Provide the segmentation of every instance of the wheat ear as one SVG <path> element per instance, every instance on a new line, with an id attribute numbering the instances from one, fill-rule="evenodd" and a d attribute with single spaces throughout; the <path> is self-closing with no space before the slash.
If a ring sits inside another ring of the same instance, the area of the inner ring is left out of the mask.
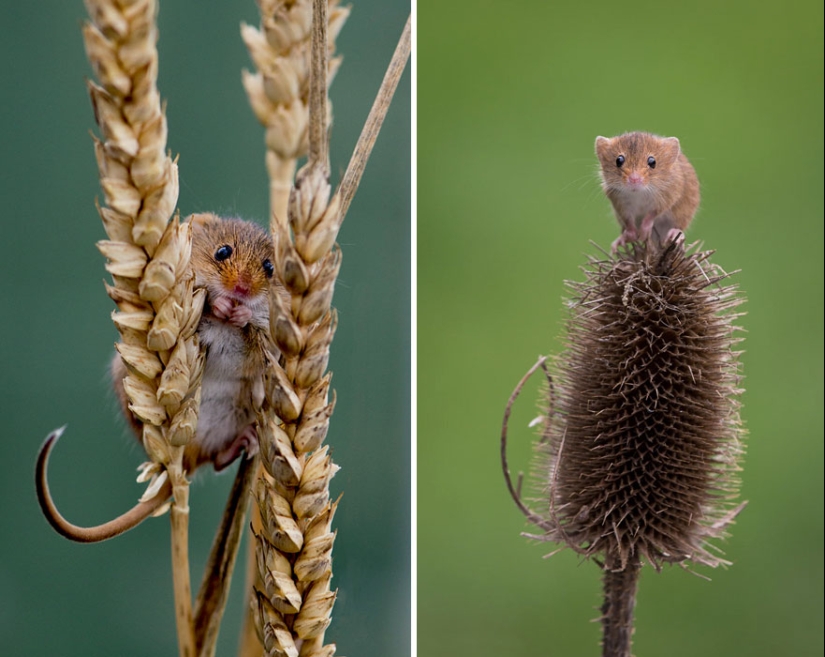
<path id="1" fill-rule="evenodd" d="M 258 419 L 263 470 L 257 484 L 257 501 L 261 524 L 255 535 L 259 588 L 255 589 L 251 607 L 256 632 L 266 654 L 311 657 L 332 656 L 335 644 L 323 644 L 336 594 L 331 588 L 331 554 L 335 535 L 330 526 L 338 503 L 329 501 L 329 482 L 337 469 L 323 444 L 335 402 L 328 399 L 331 374 L 325 371 L 338 318 L 330 303 L 342 257 L 335 241 L 344 217 L 340 189 L 334 196 L 329 183 L 327 86 L 328 64 L 327 28 L 333 21 L 327 18 L 328 0 L 315 0 L 313 5 L 311 77 L 310 81 L 309 160 L 298 174 L 289 197 L 286 223 L 274 211 L 271 224 L 276 251 L 276 270 L 289 295 L 285 299 L 274 288 L 270 297 L 270 326 L 273 339 L 281 353 L 280 363 L 269 362 L 266 401 Z M 344 177 L 353 193 L 395 86 L 409 54 L 408 21 L 406 46 L 397 51 L 379 97 L 388 99 L 370 117 L 361 139 L 357 157 Z M 241 649 L 243 656 L 261 653 L 246 640 Z"/>
<path id="2" fill-rule="evenodd" d="M 270 217 L 286 225 L 288 201 L 298 159 L 308 154 L 310 43 L 310 34 L 312 19 L 312 0 L 257 0 L 261 16 L 261 24 L 259 28 L 241 24 L 241 34 L 257 70 L 254 74 L 246 70 L 242 71 L 243 81 L 253 111 L 266 130 L 266 164 L 270 182 Z M 328 45 L 330 54 L 335 51 L 335 40 L 350 13 L 349 8 L 338 6 L 338 0 L 328 2 Z M 340 56 L 329 59 L 328 85 L 341 63 Z"/>
<path id="3" fill-rule="evenodd" d="M 276 237 L 286 225 L 288 202 L 297 160 L 308 153 L 309 121 L 309 74 L 311 67 L 312 0 L 289 2 L 281 0 L 257 0 L 261 17 L 259 29 L 242 23 L 241 33 L 257 72 L 242 71 L 242 79 L 255 115 L 265 128 L 266 163 L 270 184 L 270 232 Z M 329 51 L 334 53 L 334 41 L 349 14 L 349 8 L 338 7 L 337 0 L 329 3 L 327 36 Z M 251 609 L 242 633 L 240 654 L 249 656 L 263 654 Z M 265 588 L 259 574 L 255 545 L 250 543 L 247 580 L 248 590 Z M 252 522 L 253 532 L 261 533 L 261 520 L 257 505 L 253 505 Z M 327 81 L 329 85 L 341 61 L 340 57 L 331 59 Z"/>
<path id="4" fill-rule="evenodd" d="M 281 352 L 281 364 L 272 361 L 267 375 L 267 401 L 259 417 L 259 438 L 264 469 L 257 486 L 258 509 L 261 515 L 261 532 L 256 534 L 256 557 L 262 589 L 256 589 L 252 605 L 258 637 L 267 655 L 313 656 L 334 654 L 334 646 L 324 646 L 324 639 L 336 593 L 330 590 L 332 544 L 335 537 L 330 528 L 336 505 L 329 500 L 329 481 L 337 469 L 322 446 L 334 404 L 328 398 L 330 375 L 325 373 L 337 316 L 330 306 L 334 282 L 340 265 L 340 253 L 329 243 L 310 257 L 296 245 L 305 244 L 311 210 L 316 224 L 323 221 L 330 193 L 327 162 L 317 162 L 317 149 L 310 149 L 314 156 L 300 174 L 287 204 L 292 236 L 286 224 L 273 217 L 277 270 L 290 296 L 288 303 L 276 292 L 270 295 L 270 323 L 273 339 Z M 326 0 L 317 3 L 313 39 L 317 49 L 319 33 L 326 38 Z M 320 69 L 325 100 L 326 65 Z M 321 41 L 322 59 L 326 60 L 326 45 Z M 334 209 L 325 222 L 336 219 Z M 321 202 L 312 204 L 317 195 Z"/>
<path id="5" fill-rule="evenodd" d="M 143 467 L 140 480 L 152 480 L 143 498 L 153 498 L 169 479 L 174 499 L 171 510 L 174 589 L 180 655 L 195 655 L 188 556 L 188 484 L 183 467 L 183 450 L 196 431 L 203 361 L 195 333 L 206 293 L 193 291 L 194 280 L 189 263 L 191 248 L 191 227 L 172 217 L 178 198 L 178 168 L 166 151 L 167 123 L 156 85 L 158 70 L 156 0 L 117 3 L 112 0 L 86 0 L 90 20 L 83 27 L 86 52 L 98 80 L 88 84 L 101 139 L 95 139 L 95 150 L 105 205 L 97 207 L 109 239 L 98 243 L 114 282 L 106 288 L 119 309 L 112 316 L 122 338 L 116 347 L 128 371 L 123 387 L 130 400 L 129 408 L 143 422 L 143 445 L 151 461 Z"/>

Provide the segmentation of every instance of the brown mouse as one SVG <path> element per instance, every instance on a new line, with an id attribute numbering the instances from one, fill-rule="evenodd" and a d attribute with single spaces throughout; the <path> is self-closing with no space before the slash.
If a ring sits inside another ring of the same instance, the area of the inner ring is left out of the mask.
<path id="1" fill-rule="evenodd" d="M 674 240 L 684 240 L 683 234 L 691 222 L 699 206 L 699 183 L 694 168 L 682 152 L 678 137 L 663 137 L 643 132 L 630 132 L 612 138 L 596 137 L 595 148 L 600 164 L 602 187 L 611 203 L 623 231 L 612 244 L 614 254 L 621 245 L 640 240 L 660 248 Z"/>
<path id="2" fill-rule="evenodd" d="M 269 336 L 269 288 L 274 272 L 272 239 L 258 224 L 235 219 L 222 219 L 212 213 L 194 214 L 189 219 L 193 226 L 191 262 L 197 288 L 206 288 L 207 298 L 197 331 L 201 348 L 205 355 L 198 423 L 195 435 L 184 451 L 184 469 L 190 474 L 204 463 L 211 463 L 217 471 L 225 468 L 244 451 L 250 456 L 256 454 L 258 448 L 255 418 L 264 396 L 263 376 L 266 365 L 264 352 L 268 351 L 276 357 L 278 353 Z M 171 486 L 167 483 L 154 497 L 135 506 L 132 510 L 105 524 L 86 528 L 71 524 L 59 514 L 49 493 L 46 474 L 49 453 L 60 434 L 61 429 L 48 437 L 38 456 L 36 478 L 38 497 L 44 513 L 52 526 L 65 537 L 82 542 L 96 542 L 110 538 L 135 526 L 162 506 L 171 494 Z M 123 412 L 140 441 L 143 425 L 129 410 L 123 380 L 127 371 L 117 352 L 111 366 L 113 385 Z"/>

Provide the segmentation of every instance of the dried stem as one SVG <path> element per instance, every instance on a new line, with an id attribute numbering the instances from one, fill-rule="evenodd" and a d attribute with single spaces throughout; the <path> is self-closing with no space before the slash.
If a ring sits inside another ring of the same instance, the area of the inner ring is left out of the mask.
<path id="1" fill-rule="evenodd" d="M 517 486 L 513 485 L 507 458 L 508 425 L 512 407 L 521 392 L 522 388 L 539 367 L 545 367 L 546 357 L 542 356 L 537 361 L 525 374 L 514 389 L 505 408 L 502 424 L 500 447 L 500 453 L 502 468 L 508 490 L 511 496 L 519 509 L 531 523 L 549 531 L 553 526 L 544 518 L 527 507 L 522 499 L 521 490 L 523 475 L 519 473 Z M 552 384 L 552 380 L 545 368 L 545 372 L 548 378 L 548 383 Z"/>
<path id="2" fill-rule="evenodd" d="M 628 563 L 622 570 L 613 571 L 606 564 L 603 573 L 604 602 L 601 609 L 602 613 L 601 621 L 603 626 L 602 657 L 631 657 L 631 652 L 633 629 L 633 614 L 635 606 L 637 585 L 642 565 L 638 562 Z"/>
<path id="3" fill-rule="evenodd" d="M 194 623 L 197 646 L 197 654 L 201 657 L 213 657 L 216 649 L 218 633 L 241 540 L 245 516 L 252 484 L 256 478 L 260 463 L 259 458 L 243 459 L 238 469 L 210 555 L 196 602 L 195 619 Z"/>
<path id="4" fill-rule="evenodd" d="M 327 0 L 313 0 L 313 16 L 311 36 L 311 64 L 310 87 L 309 128 L 309 148 L 308 159 L 311 167 L 320 167 L 328 172 L 329 166 L 329 154 L 327 112 L 327 73 L 328 65 L 327 28 Z"/>
<path id="5" fill-rule="evenodd" d="M 188 494 L 188 486 L 173 488 L 175 501 L 170 512 L 171 525 L 172 529 L 171 536 L 173 580 L 179 651 L 180 657 L 195 657 L 196 646 L 193 621 L 190 579 L 189 575 L 188 544 L 188 523 L 189 519 Z"/>
<path id="6" fill-rule="evenodd" d="M 411 26 L 409 16 L 368 117 L 336 194 L 339 198 L 341 218 L 345 216 L 356 191 L 367 162 L 399 81 L 410 55 L 411 41 Z"/>

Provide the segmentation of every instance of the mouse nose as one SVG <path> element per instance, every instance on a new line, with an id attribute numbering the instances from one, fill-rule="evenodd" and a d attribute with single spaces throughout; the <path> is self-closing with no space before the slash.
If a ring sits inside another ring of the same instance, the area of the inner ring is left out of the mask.
<path id="1" fill-rule="evenodd" d="M 242 273 L 235 281 L 232 290 L 234 294 L 243 297 L 247 296 L 251 293 L 252 282 L 248 276 Z"/>
<path id="2" fill-rule="evenodd" d="M 642 176 L 638 173 L 633 172 L 628 177 L 628 184 L 635 186 L 640 186 L 643 184 L 643 180 Z"/>

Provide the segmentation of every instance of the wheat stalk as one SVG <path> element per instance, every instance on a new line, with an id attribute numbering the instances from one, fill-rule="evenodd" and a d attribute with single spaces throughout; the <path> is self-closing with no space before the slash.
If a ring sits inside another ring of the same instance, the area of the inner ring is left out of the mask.
<path id="1" fill-rule="evenodd" d="M 265 128 L 266 162 L 270 183 L 270 229 L 276 244 L 287 225 L 287 211 L 297 159 L 307 154 L 309 147 L 309 76 L 312 64 L 311 55 L 312 1 L 287 2 L 276 0 L 258 0 L 261 22 L 259 29 L 241 24 L 241 34 L 257 70 L 254 74 L 244 70 L 241 75 L 253 110 Z M 259 616 L 249 611 L 242 637 L 241 655 L 260 654 L 264 642 Z M 266 589 L 265 566 L 258 563 L 262 556 L 266 559 L 268 555 L 260 555 L 254 544 L 250 544 L 247 582 L 250 590 Z M 334 0 L 328 8 L 327 38 L 329 51 L 334 51 L 334 40 L 349 15 L 349 9 L 339 7 Z M 278 429 L 279 419 L 270 406 L 259 417 L 259 440 L 262 446 L 273 445 L 272 434 Z M 283 610 L 294 614 L 300 606 L 300 596 L 293 584 L 281 596 L 294 602 Z M 258 504 L 253 506 L 252 529 L 258 535 L 263 531 Z M 330 83 L 342 59 L 334 57 L 329 64 L 325 85 Z M 288 546 L 291 554 L 301 547 L 299 543 Z M 285 587 L 290 580 L 288 576 L 279 578 Z M 322 117 L 329 118 L 329 110 L 325 109 Z M 291 533 L 296 536 L 300 533 L 296 526 Z M 258 496 L 263 495 L 259 485 Z M 264 508 L 272 508 L 264 502 Z M 275 318 L 271 308 L 270 317 Z"/>
<path id="2" fill-rule="evenodd" d="M 183 463 L 184 449 L 196 430 L 202 360 L 195 333 L 206 293 L 193 291 L 194 280 L 190 267 L 191 233 L 189 224 L 171 220 L 178 198 L 178 167 L 166 152 L 167 123 L 156 85 L 158 66 L 156 0 L 141 0 L 119 3 L 112 0 L 86 0 L 90 20 L 82 27 L 86 51 L 99 83 L 88 82 L 95 114 L 102 138 L 94 142 L 105 206 L 98 208 L 109 240 L 97 243 L 114 283 L 106 289 L 119 308 L 112 316 L 122 338 L 116 347 L 128 371 L 123 385 L 131 410 L 143 424 L 143 445 L 152 462 L 143 468 L 141 480 L 152 479 L 143 499 L 166 499 L 170 484 L 174 500 L 171 510 L 174 589 L 180 655 L 195 655 L 188 559 L 188 486 Z"/>
<path id="3" fill-rule="evenodd" d="M 271 361 L 267 379 L 267 401 L 259 416 L 259 438 L 264 469 L 257 486 L 258 509 L 261 515 L 260 533 L 256 533 L 256 560 L 261 587 L 255 590 L 253 613 L 258 637 L 268 655 L 311 656 L 334 653 L 334 646 L 324 646 L 324 636 L 335 595 L 330 589 L 333 534 L 330 527 L 336 505 L 329 501 L 329 481 L 337 469 L 322 446 L 334 404 L 328 398 L 330 375 L 324 374 L 329 355 L 329 347 L 337 322 L 335 312 L 330 307 L 333 287 L 340 263 L 339 251 L 333 248 L 334 237 L 308 254 L 306 247 L 311 227 L 336 221 L 335 210 L 325 207 L 330 195 L 327 160 L 318 161 L 318 148 L 312 148 L 312 159 L 299 175 L 287 207 L 292 231 L 273 214 L 272 223 L 278 273 L 290 296 L 288 304 L 276 293 L 270 295 L 270 318 L 273 340 L 280 350 L 282 365 Z M 320 66 L 322 89 L 319 97 L 326 98 L 326 0 L 321 0 L 313 34 L 322 62 Z M 312 100 L 318 102 L 317 77 Z M 317 114 L 312 136 L 317 138 Z M 326 107 L 322 100 L 322 116 L 325 120 Z"/>

